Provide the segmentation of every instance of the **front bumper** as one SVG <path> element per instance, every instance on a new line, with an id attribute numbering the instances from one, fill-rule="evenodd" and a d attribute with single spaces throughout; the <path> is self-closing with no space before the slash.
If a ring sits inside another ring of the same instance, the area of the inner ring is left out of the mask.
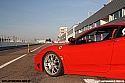
<path id="1" fill-rule="evenodd" d="M 42 58 L 41 54 L 37 54 L 34 58 L 35 68 L 35 70 L 42 72 L 43 71 L 42 62 Z"/>

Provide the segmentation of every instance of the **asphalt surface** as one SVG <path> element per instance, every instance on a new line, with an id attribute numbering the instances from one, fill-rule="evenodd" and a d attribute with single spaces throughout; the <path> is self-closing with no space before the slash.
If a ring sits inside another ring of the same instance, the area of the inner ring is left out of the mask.
<path id="1" fill-rule="evenodd" d="M 29 54 L 27 52 L 27 48 L 24 48 L 12 49 L 0 52 L 0 65 L 4 65 L 3 64 L 8 62 L 24 54 L 28 54 L 27 55 L 12 63 L 0 69 L 0 83 L 85 83 L 83 79 L 83 76 L 69 75 L 65 75 L 57 77 L 51 77 L 46 74 L 43 72 L 39 72 L 34 69 L 35 65 L 34 64 L 34 56 L 42 49 L 47 46 L 49 45 L 43 45 L 45 46 L 39 45 L 35 46 L 31 46 L 30 49 L 31 50 L 32 50 L 40 46 L 42 46 L 41 48 L 34 52 Z"/>
<path id="2" fill-rule="evenodd" d="M 26 47 L 24 48 L 12 49 L 0 52 L 0 66 L 16 58 L 25 54 L 25 56 L 5 66 L 1 68 L 0 69 L 0 83 L 85 83 L 85 79 L 89 78 L 90 79 L 100 79 L 96 77 L 81 76 L 77 75 L 64 75 L 57 77 L 51 77 L 47 75 L 47 74 L 43 72 L 39 72 L 35 70 L 34 57 L 40 50 L 49 45 L 45 44 L 45 45 L 41 45 L 31 46 L 30 49 L 31 51 L 35 49 L 36 48 L 40 47 L 39 49 L 31 53 L 27 53 L 27 49 Z M 87 82 L 90 83 L 95 83 L 93 82 Z"/>

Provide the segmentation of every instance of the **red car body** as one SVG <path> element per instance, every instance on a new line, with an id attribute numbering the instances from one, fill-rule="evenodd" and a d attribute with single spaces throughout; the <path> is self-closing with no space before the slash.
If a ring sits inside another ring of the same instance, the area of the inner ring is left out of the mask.
<path id="1" fill-rule="evenodd" d="M 125 80 L 125 36 L 117 36 L 115 35 L 119 34 L 119 30 L 122 26 L 122 32 L 124 35 L 125 29 L 124 31 L 125 23 L 123 22 L 124 23 L 107 24 L 93 28 L 81 34 L 81 35 L 74 39 L 75 42 L 83 36 L 97 29 L 101 29 L 105 27 L 112 27 L 109 29 L 114 28 L 110 31 L 112 31 L 110 39 L 102 40 L 95 42 L 91 42 L 83 44 L 78 44 L 71 42 L 70 42 L 67 44 L 53 45 L 45 48 L 38 53 L 34 58 L 35 64 L 36 64 L 35 69 L 42 72 L 43 71 L 44 71 L 43 65 L 43 61 L 45 54 L 49 52 L 53 52 L 56 53 L 62 62 L 64 70 L 64 74 L 77 74 L 82 75 L 97 76 L 111 78 L 121 79 Z M 101 31 L 98 33 L 102 32 L 104 31 Z M 88 35 L 91 36 L 91 34 Z"/>

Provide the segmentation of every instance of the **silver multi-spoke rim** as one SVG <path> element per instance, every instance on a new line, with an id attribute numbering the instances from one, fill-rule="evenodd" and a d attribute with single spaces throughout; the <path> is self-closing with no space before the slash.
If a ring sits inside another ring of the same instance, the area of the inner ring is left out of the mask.
<path id="1" fill-rule="evenodd" d="M 60 64 L 59 57 L 58 59 L 57 55 L 53 54 L 49 54 L 45 57 L 44 62 L 44 67 L 47 73 L 51 75 L 54 75 L 58 73 L 59 72 Z"/>

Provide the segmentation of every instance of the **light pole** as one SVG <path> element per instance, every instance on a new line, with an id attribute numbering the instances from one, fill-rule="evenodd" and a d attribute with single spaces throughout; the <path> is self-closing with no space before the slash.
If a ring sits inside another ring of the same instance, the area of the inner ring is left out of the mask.
<path id="1" fill-rule="evenodd" d="M 112 1 L 114 0 L 109 0 L 109 3 Z"/>
<path id="2" fill-rule="evenodd" d="M 90 11 L 89 9 L 88 13 L 88 17 L 89 17 L 95 13 L 97 11 Z"/>

